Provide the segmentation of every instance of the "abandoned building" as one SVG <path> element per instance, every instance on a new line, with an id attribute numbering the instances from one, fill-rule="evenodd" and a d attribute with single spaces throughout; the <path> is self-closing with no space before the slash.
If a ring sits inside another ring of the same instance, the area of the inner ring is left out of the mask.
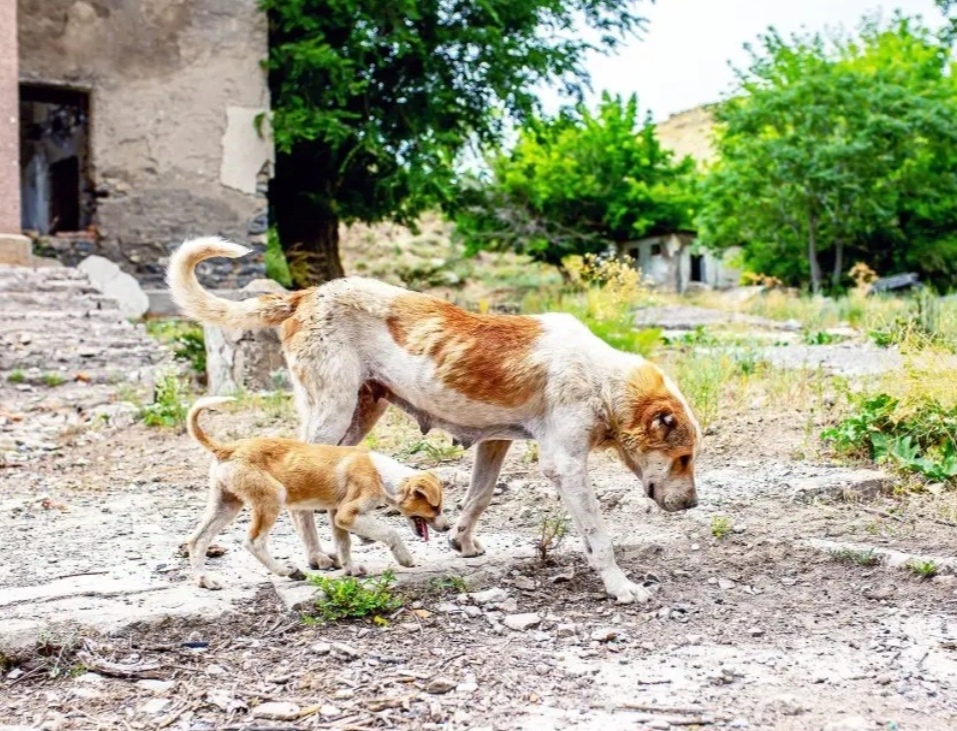
<path id="1" fill-rule="evenodd" d="M 268 108 L 267 77 L 260 63 L 267 54 L 267 25 L 256 0 L 0 0 L 0 234 L 27 234 L 35 252 L 73 265 L 92 253 L 110 258 L 147 287 L 161 286 L 168 253 L 187 237 L 218 234 L 263 249 L 267 224 L 265 195 L 272 165 L 272 144 L 255 123 Z M 209 284 L 238 287 L 262 274 L 262 256 L 208 265 L 203 274 Z"/>
<path id="2" fill-rule="evenodd" d="M 619 257 L 627 256 L 642 273 L 643 277 L 656 285 L 668 290 L 683 293 L 696 286 L 708 288 L 724 288 L 737 286 L 742 272 L 728 264 L 737 251 L 713 252 L 695 245 L 696 234 L 687 230 L 671 233 L 619 244 L 615 253 Z"/>

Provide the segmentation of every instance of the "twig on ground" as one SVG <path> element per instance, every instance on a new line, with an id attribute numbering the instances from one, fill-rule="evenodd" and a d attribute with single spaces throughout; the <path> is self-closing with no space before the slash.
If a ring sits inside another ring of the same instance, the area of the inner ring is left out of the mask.
<path id="1" fill-rule="evenodd" d="M 147 662 L 134 664 L 124 664 L 108 661 L 101 657 L 97 656 L 86 650 L 77 651 L 77 657 L 87 669 L 103 675 L 120 678 L 140 678 L 161 679 L 165 677 L 158 663 Z"/>
<path id="2" fill-rule="evenodd" d="M 880 509 L 863 506 L 859 506 L 859 509 L 865 512 L 877 515 L 881 517 L 903 523 L 907 522 L 907 520 Z"/>

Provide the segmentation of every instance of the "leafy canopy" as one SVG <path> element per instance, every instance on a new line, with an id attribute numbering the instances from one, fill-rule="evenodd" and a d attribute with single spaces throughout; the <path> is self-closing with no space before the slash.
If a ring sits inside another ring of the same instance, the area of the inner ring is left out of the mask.
<path id="1" fill-rule="evenodd" d="M 640 122 L 636 96 L 625 99 L 604 94 L 595 113 L 580 105 L 553 118 L 531 118 L 519 129 L 517 142 L 509 152 L 498 151 L 489 158 L 490 175 L 483 179 L 474 179 L 463 194 L 464 203 L 455 223 L 470 249 L 511 249 L 530 254 L 533 258 L 559 266 L 563 258 L 571 254 L 604 253 L 610 244 L 690 228 L 696 212 L 695 169 L 690 157 L 676 163 L 671 152 L 662 148 L 649 121 Z"/>
<path id="2" fill-rule="evenodd" d="M 957 88 L 949 68 L 948 49 L 918 22 L 898 16 L 887 26 L 865 20 L 857 42 L 839 38 L 828 42 L 819 34 L 785 39 L 773 31 L 762 37 L 746 70 L 739 72 L 739 94 L 716 109 L 718 159 L 704 182 L 700 232 L 704 243 L 719 247 L 743 244 L 748 266 L 793 284 L 810 282 L 816 292 L 822 285 L 824 265 L 830 268 L 832 286 L 840 286 L 848 261 L 865 260 L 882 274 L 908 267 L 945 281 L 957 274 L 957 242 L 951 232 L 957 223 L 957 137 L 952 121 L 957 110 Z"/>
<path id="3" fill-rule="evenodd" d="M 269 68 L 273 110 L 272 123 L 277 152 L 277 171 L 270 195 L 284 249 L 336 248 L 335 222 L 393 220 L 412 224 L 425 207 L 454 203 L 455 160 L 470 144 L 497 145 L 512 119 L 527 119 L 537 108 L 536 88 L 552 83 L 579 97 L 588 78 L 583 62 L 589 52 L 614 50 L 621 38 L 637 33 L 643 25 L 632 0 L 276 0 L 260 0 L 270 22 Z"/>

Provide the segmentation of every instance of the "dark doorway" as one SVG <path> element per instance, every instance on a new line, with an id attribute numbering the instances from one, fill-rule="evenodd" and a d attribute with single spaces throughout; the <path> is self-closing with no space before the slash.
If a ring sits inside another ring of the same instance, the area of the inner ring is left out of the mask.
<path id="1" fill-rule="evenodd" d="M 94 199 L 89 181 L 89 92 L 41 84 L 20 84 L 20 151 L 22 210 L 22 229 L 45 235 L 86 229 L 92 221 Z"/>
<path id="2" fill-rule="evenodd" d="M 690 255 L 690 282 L 704 282 L 704 255 Z"/>

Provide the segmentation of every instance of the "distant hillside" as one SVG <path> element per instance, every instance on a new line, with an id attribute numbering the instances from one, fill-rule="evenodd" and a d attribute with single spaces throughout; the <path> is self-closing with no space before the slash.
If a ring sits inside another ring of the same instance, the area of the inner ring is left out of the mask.
<path id="1" fill-rule="evenodd" d="M 713 160 L 715 154 L 711 143 L 711 135 L 714 123 L 711 111 L 712 105 L 702 105 L 673 115 L 663 122 L 656 125 L 657 134 L 662 146 L 674 152 L 679 159 L 689 155 L 699 163 L 707 163 Z"/>

